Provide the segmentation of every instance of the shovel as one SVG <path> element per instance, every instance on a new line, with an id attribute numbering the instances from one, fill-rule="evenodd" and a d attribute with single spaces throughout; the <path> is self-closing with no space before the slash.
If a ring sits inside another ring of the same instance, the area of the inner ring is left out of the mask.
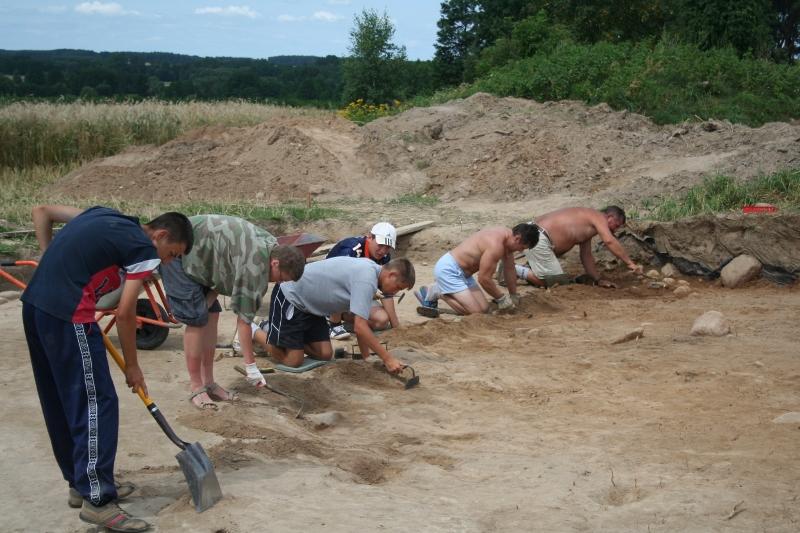
<path id="1" fill-rule="evenodd" d="M 137 393 L 158 425 L 171 441 L 182 450 L 176 456 L 176 457 L 186 479 L 197 512 L 202 512 L 211 507 L 222 498 L 222 492 L 212 464 L 206 453 L 198 442 L 190 443 L 181 440 L 174 432 L 153 400 L 139 387 Z M 123 372 L 125 371 L 125 362 L 107 336 L 103 334 L 104 344 L 114 360 Z"/>

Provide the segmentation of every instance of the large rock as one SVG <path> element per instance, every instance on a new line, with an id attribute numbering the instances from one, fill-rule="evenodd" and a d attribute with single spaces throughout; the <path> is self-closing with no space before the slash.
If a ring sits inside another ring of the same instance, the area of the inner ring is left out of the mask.
<path id="1" fill-rule="evenodd" d="M 744 254 L 738 256 L 727 264 L 721 271 L 720 275 L 722 283 L 725 287 L 735 288 L 757 277 L 763 267 L 757 259 L 749 255 Z"/>
<path id="2" fill-rule="evenodd" d="M 690 335 L 697 336 L 723 336 L 731 333 L 731 326 L 727 319 L 718 311 L 712 310 L 705 313 L 696 319 L 690 331 Z"/>
<path id="3" fill-rule="evenodd" d="M 668 263 L 661 267 L 661 274 L 665 277 L 671 278 L 675 278 L 680 275 L 680 272 L 672 263 Z"/>
<path id="4" fill-rule="evenodd" d="M 691 289 L 687 286 L 681 285 L 674 289 L 673 293 L 676 297 L 681 298 L 683 298 L 687 296 L 691 293 Z"/>
<path id="5" fill-rule="evenodd" d="M 315 429 L 319 430 L 328 428 L 336 425 L 344 419 L 343 415 L 341 413 L 334 411 L 305 415 L 305 418 L 313 423 Z"/>

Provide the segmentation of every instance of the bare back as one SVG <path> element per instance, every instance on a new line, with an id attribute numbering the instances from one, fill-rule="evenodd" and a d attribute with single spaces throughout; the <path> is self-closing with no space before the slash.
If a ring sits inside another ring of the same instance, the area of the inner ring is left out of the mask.
<path id="1" fill-rule="evenodd" d="M 535 219 L 536 223 L 547 232 L 557 256 L 561 256 L 576 245 L 589 241 L 598 233 L 598 226 L 604 226 L 608 231 L 608 225 L 602 212 L 593 209 L 576 207 L 560 209 L 543 215 Z"/>
<path id="2" fill-rule="evenodd" d="M 507 252 L 504 245 L 507 238 L 512 236 L 512 230 L 501 226 L 497 226 L 481 230 L 466 239 L 450 252 L 467 276 L 471 275 L 479 271 L 481 262 L 489 260 L 493 262 L 492 268 Z"/>

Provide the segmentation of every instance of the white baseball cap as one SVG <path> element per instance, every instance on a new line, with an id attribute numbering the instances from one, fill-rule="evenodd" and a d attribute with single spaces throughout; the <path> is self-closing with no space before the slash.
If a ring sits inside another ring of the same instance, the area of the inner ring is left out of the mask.
<path id="1" fill-rule="evenodd" d="M 380 245 L 387 245 L 395 249 L 397 234 L 396 228 L 392 224 L 385 222 L 379 222 L 372 227 L 371 232 L 375 237 L 375 241 Z"/>

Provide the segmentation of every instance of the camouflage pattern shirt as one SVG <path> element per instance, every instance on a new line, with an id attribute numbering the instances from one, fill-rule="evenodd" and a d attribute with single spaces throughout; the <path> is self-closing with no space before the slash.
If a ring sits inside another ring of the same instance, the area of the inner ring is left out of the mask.
<path id="1" fill-rule="evenodd" d="M 245 322 L 252 322 L 261 304 L 262 299 L 268 288 L 269 276 L 269 256 L 273 247 L 277 245 L 277 239 L 266 231 L 240 218 L 221 215 L 197 215 L 190 218 L 194 233 L 194 244 L 190 253 L 183 257 L 182 262 L 184 270 L 189 277 L 198 283 L 230 298 L 233 311 Z"/>

